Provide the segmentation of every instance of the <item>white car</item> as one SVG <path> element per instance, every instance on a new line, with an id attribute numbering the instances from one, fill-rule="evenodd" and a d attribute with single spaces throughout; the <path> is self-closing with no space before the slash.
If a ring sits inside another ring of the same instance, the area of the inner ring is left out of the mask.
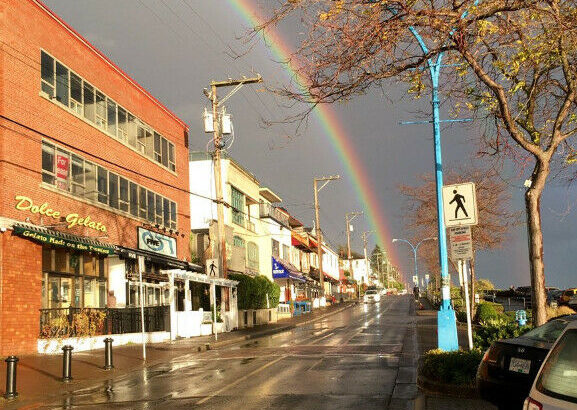
<path id="1" fill-rule="evenodd" d="M 561 335 L 557 340 L 545 359 L 536 377 L 528 397 L 525 401 L 523 410 L 577 410 L 577 320 L 569 324 Z"/>
<path id="2" fill-rule="evenodd" d="M 363 298 L 365 304 L 366 303 L 375 302 L 379 302 L 380 300 L 380 295 L 378 291 L 376 290 L 371 289 L 366 291 Z"/>

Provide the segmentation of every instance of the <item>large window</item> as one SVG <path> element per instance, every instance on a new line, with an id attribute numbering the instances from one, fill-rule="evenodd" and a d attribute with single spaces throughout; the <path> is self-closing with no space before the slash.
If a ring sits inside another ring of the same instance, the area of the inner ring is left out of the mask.
<path id="1" fill-rule="evenodd" d="M 104 168 L 88 161 L 83 158 L 46 141 L 42 141 L 42 181 L 75 196 L 96 202 L 103 206 L 128 213 L 133 216 L 141 218 L 154 224 L 158 224 L 171 229 L 177 229 L 177 214 L 176 203 Z"/>
<path id="2" fill-rule="evenodd" d="M 231 195 L 232 217 L 232 221 L 236 224 L 244 227 L 244 223 L 245 219 L 244 216 L 245 202 L 245 198 L 244 194 L 235 188 L 231 186 Z"/>
<path id="3" fill-rule="evenodd" d="M 81 308 L 86 307 L 101 308 L 106 306 L 108 270 L 106 257 L 99 257 L 85 253 L 79 253 L 60 248 L 52 248 L 45 246 L 42 253 L 42 268 L 43 272 L 42 287 L 42 308 L 52 309 L 74 307 Z"/>
<path id="4" fill-rule="evenodd" d="M 50 100 L 55 101 L 67 107 L 78 116 L 83 118 L 110 136 L 133 148 L 143 155 L 174 172 L 176 171 L 176 167 L 174 155 L 174 144 L 155 131 L 118 104 L 54 58 L 45 52 L 41 50 L 41 89 Z"/>

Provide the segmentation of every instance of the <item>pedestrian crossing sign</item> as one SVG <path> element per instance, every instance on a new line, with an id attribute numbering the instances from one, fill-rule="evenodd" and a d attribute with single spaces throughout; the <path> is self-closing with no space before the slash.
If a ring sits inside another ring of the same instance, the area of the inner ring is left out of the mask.
<path id="1" fill-rule="evenodd" d="M 443 186 L 442 192 L 443 200 L 443 211 L 445 227 L 462 226 L 477 225 L 478 221 L 478 213 L 476 201 L 476 191 L 474 182 Z"/>

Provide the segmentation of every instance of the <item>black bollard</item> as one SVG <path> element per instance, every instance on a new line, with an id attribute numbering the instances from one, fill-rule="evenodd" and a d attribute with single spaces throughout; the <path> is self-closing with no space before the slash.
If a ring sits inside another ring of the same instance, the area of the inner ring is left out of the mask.
<path id="1" fill-rule="evenodd" d="M 68 382 L 72 380 L 71 372 L 71 368 L 72 362 L 71 364 L 73 346 L 67 345 L 66 345 L 62 348 L 63 352 L 63 376 L 62 381 L 64 382 Z"/>
<path id="2" fill-rule="evenodd" d="M 11 399 L 15 398 L 19 395 L 16 390 L 16 384 L 17 362 L 20 360 L 15 356 L 10 356 L 4 361 L 7 363 L 6 386 L 6 391 L 4 395 L 4 399 Z"/>
<path id="3" fill-rule="evenodd" d="M 105 347 L 105 362 L 104 369 L 107 370 L 114 368 L 113 363 L 112 349 L 112 345 L 113 339 L 111 338 L 106 338 L 104 339 Z"/>

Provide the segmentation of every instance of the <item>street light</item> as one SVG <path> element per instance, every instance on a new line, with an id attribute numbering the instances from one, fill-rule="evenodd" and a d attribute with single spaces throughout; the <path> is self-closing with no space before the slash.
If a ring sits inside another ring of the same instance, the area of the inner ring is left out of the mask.
<path id="1" fill-rule="evenodd" d="M 415 246 L 409 241 L 405 239 L 392 239 L 393 244 L 394 243 L 398 241 L 404 242 L 408 244 L 412 249 L 414 254 L 414 267 L 415 275 L 417 279 L 417 285 L 418 287 L 419 279 L 418 274 L 417 255 L 417 251 L 420 245 L 424 242 L 428 240 L 437 240 L 437 238 L 435 237 L 429 237 L 422 240 Z"/>

